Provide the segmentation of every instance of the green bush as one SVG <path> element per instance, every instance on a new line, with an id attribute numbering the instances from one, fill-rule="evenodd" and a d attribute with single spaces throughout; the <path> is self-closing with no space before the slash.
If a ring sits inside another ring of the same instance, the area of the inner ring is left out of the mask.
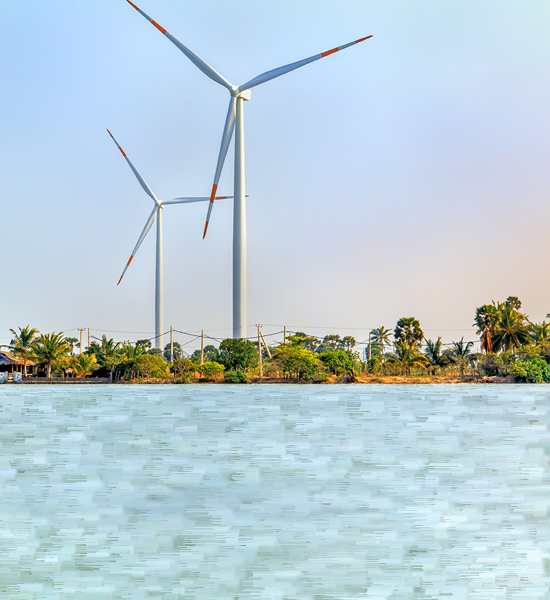
<path id="1" fill-rule="evenodd" d="M 542 358 L 536 357 L 528 359 L 516 361 L 512 366 L 511 373 L 517 381 L 532 383 L 537 383 L 550 382 L 550 368 L 547 362 Z"/>
<path id="2" fill-rule="evenodd" d="M 136 370 L 141 377 L 147 378 L 160 379 L 167 378 L 169 375 L 169 366 L 166 360 L 160 355 L 148 354 L 144 354 L 137 359 L 136 364 Z"/>
<path id="3" fill-rule="evenodd" d="M 230 370 L 225 372 L 224 377 L 224 383 L 233 384 L 242 384 L 247 383 L 247 379 L 246 375 L 243 371 L 239 370 Z"/>
<path id="4" fill-rule="evenodd" d="M 198 368 L 195 362 L 188 358 L 179 358 L 174 361 L 171 366 L 171 370 L 174 375 L 177 379 L 186 383 L 189 383 L 193 381 Z"/>
<path id="5" fill-rule="evenodd" d="M 508 352 L 503 352 L 500 354 L 488 353 L 480 357 L 478 364 L 478 369 L 482 375 L 491 376 L 506 376 L 511 374 L 512 365 L 514 364 L 512 354 Z"/>
<path id="6" fill-rule="evenodd" d="M 201 366 L 199 366 L 199 371 L 201 374 L 203 380 L 208 381 L 214 381 L 220 377 L 223 373 L 225 368 L 222 364 L 214 361 L 207 361 Z"/>

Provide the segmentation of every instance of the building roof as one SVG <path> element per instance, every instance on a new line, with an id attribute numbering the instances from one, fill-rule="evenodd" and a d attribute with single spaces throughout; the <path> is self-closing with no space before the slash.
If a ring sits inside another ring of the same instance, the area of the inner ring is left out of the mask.
<path id="1" fill-rule="evenodd" d="M 22 366 L 25 364 L 28 366 L 34 366 L 35 362 L 27 358 L 26 364 L 23 359 L 11 353 L 4 351 L 0 351 L 0 365 L 6 366 Z"/>

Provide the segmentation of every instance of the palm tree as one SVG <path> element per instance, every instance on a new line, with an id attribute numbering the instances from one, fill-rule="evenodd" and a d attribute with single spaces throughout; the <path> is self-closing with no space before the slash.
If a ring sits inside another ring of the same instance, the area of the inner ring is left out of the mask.
<path id="1" fill-rule="evenodd" d="M 451 355 L 452 359 L 459 367 L 461 376 L 463 376 L 467 366 L 471 365 L 473 359 L 473 355 L 471 349 L 473 346 L 473 341 L 465 342 L 463 337 L 457 342 L 453 342 L 453 346 L 451 351 Z"/>
<path id="2" fill-rule="evenodd" d="M 380 350 L 380 354 L 384 354 L 385 347 L 391 345 L 392 330 L 388 329 L 383 325 L 380 325 L 379 327 L 372 330 L 370 334 L 371 343 L 377 345 Z"/>
<path id="3" fill-rule="evenodd" d="M 84 378 L 89 376 L 99 368 L 96 358 L 93 354 L 79 354 L 71 357 L 70 366 L 77 379 Z"/>
<path id="4" fill-rule="evenodd" d="M 396 343 L 403 343 L 412 348 L 418 348 L 424 338 L 424 334 L 419 321 L 413 317 L 402 317 L 397 323 L 394 332 L 394 338 Z"/>
<path id="5" fill-rule="evenodd" d="M 498 306 L 498 319 L 493 337 L 493 348 L 497 351 L 505 350 L 507 351 L 515 349 L 529 342 L 529 333 L 525 316 L 521 313 L 510 303 L 505 303 Z"/>
<path id="6" fill-rule="evenodd" d="M 397 365 L 408 375 L 411 373 L 411 369 L 417 366 L 423 367 L 427 367 L 428 359 L 415 348 L 404 342 L 398 342 L 394 345 L 395 353 L 389 357 L 389 361 Z"/>
<path id="7" fill-rule="evenodd" d="M 10 332 L 13 336 L 9 346 L 13 353 L 18 356 L 23 360 L 24 370 L 24 374 L 26 377 L 27 369 L 27 361 L 32 358 L 33 350 L 33 343 L 39 331 L 29 325 L 23 327 L 19 327 L 17 331 L 10 329 Z"/>
<path id="8" fill-rule="evenodd" d="M 533 342 L 540 344 L 550 341 L 550 323 L 545 321 L 540 322 L 542 323 L 529 323 L 529 334 Z"/>
<path id="9" fill-rule="evenodd" d="M 124 373 L 128 375 L 132 378 L 137 375 L 137 368 L 139 359 L 147 352 L 143 344 L 138 341 L 135 345 L 130 342 L 127 342 L 121 345 L 120 350 L 120 354 L 121 358 L 120 365 Z"/>
<path id="10" fill-rule="evenodd" d="M 435 342 L 430 339 L 426 340 L 426 347 L 424 351 L 424 354 L 426 357 L 435 368 L 440 367 L 445 365 L 446 363 L 445 357 L 442 350 L 443 346 L 441 337 L 438 337 Z"/>
<path id="11" fill-rule="evenodd" d="M 39 363 L 45 365 L 47 378 L 51 379 L 52 366 L 61 361 L 70 352 L 70 347 L 62 333 L 41 334 L 34 342 L 33 347 L 33 353 Z"/>
<path id="12" fill-rule="evenodd" d="M 476 309 L 474 324 L 476 327 L 478 335 L 480 335 L 482 351 L 489 353 L 493 351 L 493 337 L 498 320 L 498 315 L 499 311 L 496 305 L 494 303 L 484 305 Z"/>
<path id="13" fill-rule="evenodd" d="M 108 371 L 111 381 L 113 380 L 113 375 L 116 368 L 122 361 L 122 351 L 120 343 L 115 341 L 111 338 L 107 338 L 107 336 L 103 335 L 99 343 L 94 341 L 86 353 L 94 355 L 100 367 Z M 139 345 L 145 352 L 143 345 Z"/>

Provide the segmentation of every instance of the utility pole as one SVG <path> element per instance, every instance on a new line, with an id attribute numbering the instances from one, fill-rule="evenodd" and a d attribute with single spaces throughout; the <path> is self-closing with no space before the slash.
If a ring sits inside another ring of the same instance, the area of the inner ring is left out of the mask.
<path id="1" fill-rule="evenodd" d="M 259 372 L 260 378 L 264 377 L 263 376 L 263 360 L 261 342 L 261 338 L 260 327 L 262 327 L 258 324 L 256 325 L 257 331 L 257 338 L 258 350 Z"/>
<path id="2" fill-rule="evenodd" d="M 201 337 L 200 356 L 200 365 L 203 366 L 204 364 L 204 331 L 205 330 L 201 329 Z"/>
<path id="3" fill-rule="evenodd" d="M 170 362 L 173 363 L 174 361 L 174 346 L 173 331 L 173 327 L 171 324 L 170 329 Z"/>
<path id="4" fill-rule="evenodd" d="M 283 344 L 286 344 L 287 330 L 286 324 L 285 326 L 284 324 L 283 331 Z"/>
<path id="5" fill-rule="evenodd" d="M 370 361 L 372 357 L 372 353 L 371 338 L 371 334 L 369 331 L 368 346 L 368 360 Z"/>
<path id="6" fill-rule="evenodd" d="M 262 332 L 260 329 L 260 334 L 261 340 L 266 351 L 270 359 L 272 359 L 272 355 L 270 350 L 266 342 Z"/>

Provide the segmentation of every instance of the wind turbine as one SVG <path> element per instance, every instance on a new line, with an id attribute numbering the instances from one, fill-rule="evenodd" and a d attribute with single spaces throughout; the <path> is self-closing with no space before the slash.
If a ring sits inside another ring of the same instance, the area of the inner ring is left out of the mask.
<path id="1" fill-rule="evenodd" d="M 160 201 L 131 162 L 126 152 L 113 135 L 109 129 L 106 131 L 116 145 L 145 192 L 153 200 L 154 206 L 147 220 L 143 229 L 118 281 L 117 286 L 121 283 L 129 267 L 133 261 L 140 247 L 156 220 L 156 258 L 155 281 L 155 347 L 162 350 L 161 337 L 164 331 L 164 272 L 163 249 L 163 212 L 166 205 L 186 204 L 209 201 L 209 197 L 181 197 L 165 201 Z M 231 198 L 231 196 L 219 196 L 215 199 L 224 199 Z"/>
<path id="2" fill-rule="evenodd" d="M 233 338 L 246 338 L 246 271 L 247 249 L 246 220 L 246 185 L 244 123 L 244 102 L 251 99 L 251 89 L 257 86 L 359 43 L 370 39 L 373 35 L 368 35 L 301 60 L 264 72 L 238 87 L 232 84 L 197 55 L 184 45 L 161 25 L 142 10 L 131 0 L 126 0 L 129 4 L 175 45 L 194 65 L 208 77 L 228 90 L 230 99 L 221 141 L 220 149 L 210 196 L 208 209 L 203 232 L 203 240 L 206 235 L 224 163 L 234 131 L 235 133 L 234 207 L 233 226 Z"/>

